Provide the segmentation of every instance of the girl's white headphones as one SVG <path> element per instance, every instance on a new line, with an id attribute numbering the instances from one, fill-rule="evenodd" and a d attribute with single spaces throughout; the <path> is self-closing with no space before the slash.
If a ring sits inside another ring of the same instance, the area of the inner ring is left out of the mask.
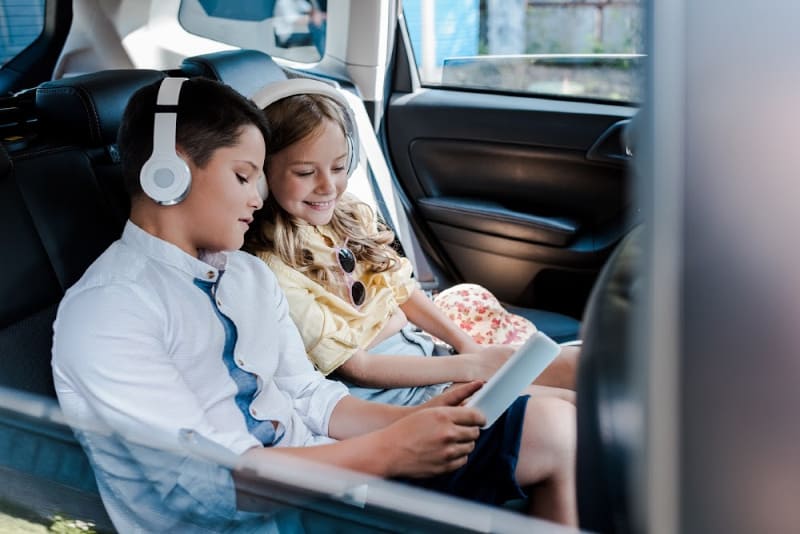
<path id="1" fill-rule="evenodd" d="M 295 78 L 271 83 L 258 91 L 252 98 L 255 104 L 262 110 L 281 99 L 296 95 L 313 94 L 322 95 L 330 98 L 340 105 L 347 117 L 347 122 L 345 135 L 348 148 L 346 169 L 348 178 L 358 165 L 360 145 L 354 114 L 348 103 L 336 88 L 324 82 L 305 78 Z"/>

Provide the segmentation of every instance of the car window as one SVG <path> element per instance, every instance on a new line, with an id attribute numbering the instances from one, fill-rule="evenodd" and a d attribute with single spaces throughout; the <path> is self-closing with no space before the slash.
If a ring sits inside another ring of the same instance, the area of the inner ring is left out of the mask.
<path id="1" fill-rule="evenodd" d="M 324 55 L 326 23 L 327 0 L 268 0 L 256 2 L 249 0 L 181 0 L 178 22 L 189 32 L 221 42 L 239 47 L 260 50 L 275 56 L 298 62 L 311 63 L 318 61 Z"/>
<path id="2" fill-rule="evenodd" d="M 422 85 L 494 90 L 630 102 L 641 101 L 642 38 L 643 10 L 642 0 L 546 0 L 403 0 L 403 13 Z"/>
<path id="3" fill-rule="evenodd" d="M 38 38 L 44 28 L 44 20 L 45 0 L 0 0 L 0 66 L 3 66 Z"/>

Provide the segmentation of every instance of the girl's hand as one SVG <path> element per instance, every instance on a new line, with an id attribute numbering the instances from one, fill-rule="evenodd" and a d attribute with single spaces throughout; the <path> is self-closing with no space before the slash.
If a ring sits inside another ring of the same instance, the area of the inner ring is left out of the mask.
<path id="1" fill-rule="evenodd" d="M 458 354 L 478 353 L 486 347 L 480 345 L 467 335 L 464 339 L 457 344 L 453 345 Z"/>
<path id="2" fill-rule="evenodd" d="M 475 381 L 456 385 L 450 387 L 442 393 L 418 407 L 418 409 L 422 409 L 440 406 L 460 406 L 476 392 L 483 385 L 483 381 Z"/>
<path id="3" fill-rule="evenodd" d="M 469 358 L 473 372 L 472 377 L 475 380 L 488 380 L 511 356 L 515 351 L 514 347 L 507 345 L 491 345 L 482 348 L 475 354 L 464 355 L 464 357 Z"/>

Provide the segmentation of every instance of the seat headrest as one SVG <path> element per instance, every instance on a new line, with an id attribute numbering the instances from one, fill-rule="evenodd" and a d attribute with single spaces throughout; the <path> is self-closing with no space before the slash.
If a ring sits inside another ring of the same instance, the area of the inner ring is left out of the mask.
<path id="1" fill-rule="evenodd" d="M 35 99 L 38 117 L 47 136 L 68 140 L 70 144 L 93 147 L 105 146 L 116 143 L 117 134 L 124 110 L 131 96 L 140 88 L 166 77 L 160 70 L 140 70 L 109 70 L 46 82 L 37 87 Z"/>
<path id="2" fill-rule="evenodd" d="M 180 68 L 188 76 L 202 76 L 220 81 L 230 86 L 241 94 L 249 98 L 259 89 L 269 83 L 287 79 L 286 73 L 273 60 L 270 56 L 260 51 L 254 50 L 243 49 L 223 51 L 184 58 Z"/>

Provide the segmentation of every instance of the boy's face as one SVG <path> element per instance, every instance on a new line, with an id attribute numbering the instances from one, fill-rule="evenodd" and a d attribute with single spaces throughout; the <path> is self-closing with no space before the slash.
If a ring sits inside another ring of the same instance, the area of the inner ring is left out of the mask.
<path id="1" fill-rule="evenodd" d="M 316 130 L 306 137 L 271 157 L 267 173 L 270 193 L 279 205 L 288 213 L 314 225 L 323 225 L 330 222 L 336 203 L 347 187 L 348 178 L 346 173 L 347 157 L 347 142 L 341 126 L 329 120 L 324 120 Z"/>
<path id="2" fill-rule="evenodd" d="M 262 134 L 255 126 L 249 125 L 243 128 L 237 143 L 233 146 L 216 149 L 203 169 L 189 162 L 192 178 L 192 185 L 188 196 L 178 207 L 184 211 L 183 226 L 175 242 L 185 251 L 195 256 L 200 249 L 215 251 L 239 249 L 243 245 L 244 234 L 253 220 L 253 213 L 263 205 L 258 181 L 263 180 L 263 164 L 265 157 L 265 146 Z"/>

